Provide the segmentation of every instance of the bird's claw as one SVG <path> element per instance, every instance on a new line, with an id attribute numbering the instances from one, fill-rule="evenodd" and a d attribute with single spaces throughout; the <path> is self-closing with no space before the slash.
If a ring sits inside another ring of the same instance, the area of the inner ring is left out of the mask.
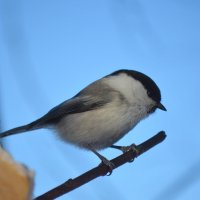
<path id="1" fill-rule="evenodd" d="M 113 170 L 115 167 L 114 163 L 113 163 L 104 157 L 100 159 L 102 160 L 102 163 L 100 164 L 103 164 L 107 166 L 109 170 L 108 169 L 108 174 L 105 175 L 110 176 L 111 175 Z"/>
<path id="2" fill-rule="evenodd" d="M 105 165 L 109 168 L 108 173 L 107 177 L 108 176 L 110 176 L 111 175 L 113 170 L 115 167 L 114 163 L 113 163 L 106 158 L 100 154 L 95 150 L 91 148 L 90 149 L 93 153 L 97 155 L 102 162 L 100 165 L 104 164 Z"/>
<path id="3" fill-rule="evenodd" d="M 139 151 L 137 148 L 138 147 L 134 144 L 132 144 L 128 146 L 122 146 L 122 149 L 120 149 L 124 152 L 122 153 L 125 153 L 131 150 L 136 154 L 136 158 L 138 156 L 140 152 Z M 134 157 L 133 159 L 129 161 L 130 163 L 134 161 Z"/>
<path id="4" fill-rule="evenodd" d="M 135 155 L 139 155 L 139 150 L 138 150 L 136 145 L 134 144 L 132 144 L 128 146 L 122 146 L 121 149 L 123 153 L 125 153 L 131 150 L 132 150 L 137 154 Z"/>
<path id="5" fill-rule="evenodd" d="M 120 150 L 124 153 L 125 153 L 131 150 L 136 154 L 136 158 L 138 156 L 140 152 L 135 144 L 132 144 L 128 146 L 117 146 L 113 145 L 110 147 L 115 148 Z M 133 159 L 128 162 L 132 162 L 135 160 Z"/>

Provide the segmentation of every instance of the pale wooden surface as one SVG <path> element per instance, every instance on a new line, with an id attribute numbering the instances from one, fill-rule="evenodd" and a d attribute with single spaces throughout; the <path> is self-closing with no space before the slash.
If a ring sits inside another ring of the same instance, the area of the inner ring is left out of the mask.
<path id="1" fill-rule="evenodd" d="M 5 200 L 27 200 L 31 199 L 32 195 L 33 181 L 33 173 L 24 166 L 15 162 L 11 156 L 4 150 L 0 147 L 0 199 Z"/>

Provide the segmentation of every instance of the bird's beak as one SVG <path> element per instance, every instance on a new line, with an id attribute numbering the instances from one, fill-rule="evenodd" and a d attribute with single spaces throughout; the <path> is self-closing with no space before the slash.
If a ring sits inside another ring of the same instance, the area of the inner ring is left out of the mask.
<path id="1" fill-rule="evenodd" d="M 158 103 L 157 105 L 157 109 L 158 108 L 164 111 L 168 111 L 167 110 L 161 103 Z"/>

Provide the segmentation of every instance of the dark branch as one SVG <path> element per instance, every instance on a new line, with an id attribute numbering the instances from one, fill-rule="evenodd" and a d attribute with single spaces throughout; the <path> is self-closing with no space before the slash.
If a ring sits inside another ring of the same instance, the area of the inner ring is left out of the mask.
<path id="1" fill-rule="evenodd" d="M 69 179 L 69 180 L 53 189 L 38 197 L 34 199 L 37 200 L 49 200 L 54 199 L 67 193 L 79 187 L 96 178 L 100 176 L 104 176 L 105 175 L 109 172 L 109 168 L 105 165 L 104 164 L 100 164 L 99 166 L 92 169 L 81 175 L 80 176 L 73 179 Z M 162 142 L 166 137 L 166 135 L 164 131 L 162 131 L 157 134 L 151 138 L 144 142 L 136 146 L 137 152 L 133 150 L 131 150 L 111 160 L 115 167 L 113 168 L 116 168 L 132 160 L 150 149 L 156 145 Z"/>

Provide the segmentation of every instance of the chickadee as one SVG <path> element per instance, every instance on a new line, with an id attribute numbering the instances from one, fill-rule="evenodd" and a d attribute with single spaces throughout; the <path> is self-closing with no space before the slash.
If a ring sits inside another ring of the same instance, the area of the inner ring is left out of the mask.
<path id="1" fill-rule="evenodd" d="M 11 135 L 43 128 L 54 128 L 62 140 L 93 152 L 107 165 L 112 168 L 112 163 L 96 151 L 109 147 L 119 147 L 112 144 L 115 143 L 132 129 L 139 122 L 155 111 L 158 108 L 165 111 L 167 110 L 161 103 L 161 96 L 159 88 L 153 80 L 144 74 L 137 71 L 123 69 L 114 72 L 92 83 L 82 90 L 76 95 L 70 99 L 65 101 L 52 109 L 42 117 L 26 125 L 11 129 L 0 134 L 0 138 Z"/>

